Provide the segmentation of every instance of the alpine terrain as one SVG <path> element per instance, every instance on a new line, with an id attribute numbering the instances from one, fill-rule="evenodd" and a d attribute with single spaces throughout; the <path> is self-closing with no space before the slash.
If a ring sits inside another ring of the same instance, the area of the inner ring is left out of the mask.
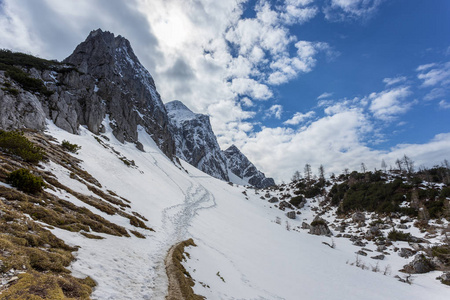
<path id="1" fill-rule="evenodd" d="M 0 50 L 0 299 L 378 299 L 447 299 L 450 292 L 450 167 L 446 161 L 432 169 L 413 170 L 411 160 L 406 156 L 399 159 L 399 168 L 358 172 L 347 172 L 327 178 L 321 174 L 315 177 L 307 167 L 304 178 L 296 175 L 290 183 L 278 185 L 256 168 L 235 145 L 222 152 L 212 129 L 208 116 L 194 113 L 178 100 L 163 104 L 152 77 L 139 61 L 126 38 L 99 29 L 94 31 L 62 62 L 47 60 L 6 50 Z"/>

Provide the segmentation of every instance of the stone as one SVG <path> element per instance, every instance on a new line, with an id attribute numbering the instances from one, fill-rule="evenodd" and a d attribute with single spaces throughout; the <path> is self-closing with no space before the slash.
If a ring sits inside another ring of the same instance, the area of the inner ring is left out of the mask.
<path id="1" fill-rule="evenodd" d="M 381 254 L 379 255 L 370 257 L 373 259 L 378 260 L 384 260 L 385 256 L 386 255 Z"/>
<path id="2" fill-rule="evenodd" d="M 403 267 L 403 271 L 408 273 L 417 274 L 427 273 L 434 270 L 436 268 L 435 267 L 431 260 L 427 258 L 422 254 L 417 254 L 419 255 L 416 255 L 413 261 Z"/>
<path id="3" fill-rule="evenodd" d="M 325 220 L 317 216 L 310 225 L 310 229 L 309 233 L 315 235 L 325 235 L 329 236 L 333 234 L 331 232 L 327 225 Z"/>
<path id="4" fill-rule="evenodd" d="M 279 205 L 279 209 L 280 209 L 284 211 L 286 208 L 293 209 L 293 206 L 289 203 L 288 202 L 283 200 L 284 201 L 281 201 Z"/>
<path id="5" fill-rule="evenodd" d="M 378 245 L 377 247 L 377 251 L 380 252 L 382 252 L 388 248 L 384 245 Z"/>
<path id="6" fill-rule="evenodd" d="M 302 222 L 301 228 L 304 229 L 310 229 L 310 225 L 308 223 L 304 222 Z"/>
<path id="7" fill-rule="evenodd" d="M 269 199 L 268 202 L 271 203 L 275 203 L 279 201 L 280 200 L 276 197 L 273 197 Z"/>
<path id="8" fill-rule="evenodd" d="M 290 211 L 286 213 L 286 216 L 290 219 L 296 219 L 296 215 L 295 211 Z"/>
<path id="9" fill-rule="evenodd" d="M 354 253 L 358 254 L 356 255 L 367 256 L 367 253 L 361 250 L 358 251 Z"/>
<path id="10" fill-rule="evenodd" d="M 401 248 L 399 252 L 398 250 L 398 254 L 400 257 L 407 258 L 408 258 L 414 255 L 415 253 L 412 249 L 406 248 Z"/>
<path id="11" fill-rule="evenodd" d="M 352 216 L 352 218 L 353 222 L 358 223 L 364 223 L 365 221 L 365 217 L 364 213 L 360 212 L 355 212 Z"/>
<path id="12" fill-rule="evenodd" d="M 402 229 L 408 229 L 408 225 L 404 224 L 399 224 L 398 223 L 397 228 Z"/>
<path id="13" fill-rule="evenodd" d="M 360 239 L 359 239 L 357 240 L 354 242 L 353 241 L 353 245 L 361 247 L 364 247 L 368 244 L 364 242 Z"/>

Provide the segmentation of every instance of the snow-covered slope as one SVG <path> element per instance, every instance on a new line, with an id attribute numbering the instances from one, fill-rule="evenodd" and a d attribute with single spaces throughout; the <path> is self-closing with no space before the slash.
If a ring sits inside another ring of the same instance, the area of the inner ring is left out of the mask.
<path id="1" fill-rule="evenodd" d="M 206 173 L 216 178 L 229 181 L 227 168 L 224 157 L 211 126 L 208 115 L 198 114 L 194 113 L 180 101 L 173 101 L 165 104 L 171 124 L 171 129 L 175 142 L 177 156 Z"/>
<path id="2" fill-rule="evenodd" d="M 144 129 L 139 129 L 139 140 L 144 146 L 145 152 L 138 151 L 132 143 L 121 144 L 114 136 L 106 118 L 104 123 L 106 130 L 105 137 L 97 137 L 82 127 L 80 135 L 72 135 L 50 124 L 48 132 L 60 141 L 65 139 L 82 146 L 77 157 L 82 160 L 82 167 L 100 181 L 103 190 L 109 190 L 131 201 L 129 210 L 137 212 L 148 219 L 147 225 L 153 228 L 155 232 L 142 231 L 146 239 L 118 237 L 100 234 L 106 238 L 102 240 L 88 239 L 80 234 L 52 228 L 55 234 L 71 244 L 81 246 L 77 253 L 77 260 L 70 268 L 77 274 L 90 276 L 99 283 L 93 294 L 93 299 L 164 299 L 167 289 L 167 279 L 164 266 L 164 258 L 171 245 L 191 237 L 198 246 L 186 249 L 191 254 L 185 265 L 195 282 L 194 290 L 208 299 L 422 299 L 448 299 L 450 288 L 435 280 L 436 272 L 415 278 L 413 285 L 402 283 L 393 278 L 400 258 L 393 256 L 379 264 L 381 269 L 390 263 L 393 273 L 389 275 L 357 268 L 347 263 L 355 260 L 355 247 L 346 239 L 335 239 L 335 250 L 325 245 L 321 241 L 332 243 L 330 238 L 309 235 L 306 231 L 286 230 L 300 226 L 301 221 L 313 219 L 310 207 L 318 204 L 310 201 L 296 220 L 287 219 L 284 213 L 272 204 L 260 199 L 259 191 L 237 186 L 231 186 L 204 173 L 182 161 L 183 167 L 177 166 L 164 155 Z M 56 164 L 47 164 L 46 168 L 52 171 L 66 185 L 74 189 L 80 189 L 78 181 L 71 179 L 68 171 Z M 129 229 L 130 225 L 125 218 L 94 212 Z M 117 152 L 135 163 L 135 167 L 127 167 L 117 156 Z M 101 145 L 95 138 L 100 139 L 115 151 Z M 71 201 L 77 201 L 68 195 L 59 195 Z M 363 258 L 369 264 L 371 258 Z"/>
<path id="3" fill-rule="evenodd" d="M 234 145 L 232 145 L 227 149 L 223 152 L 226 159 L 227 165 L 230 171 L 237 176 L 245 181 L 249 184 L 258 188 L 264 188 L 275 185 L 273 178 L 266 178 L 264 174 L 256 168 L 240 150 Z"/>

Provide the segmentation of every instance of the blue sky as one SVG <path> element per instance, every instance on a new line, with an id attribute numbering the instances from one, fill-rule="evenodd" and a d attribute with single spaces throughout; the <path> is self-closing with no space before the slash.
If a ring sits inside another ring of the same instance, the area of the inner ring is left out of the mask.
<path id="1" fill-rule="evenodd" d="M 279 181 L 287 181 L 295 170 L 302 170 L 306 163 L 310 163 L 315 171 L 322 163 L 327 173 L 340 173 L 344 168 L 357 169 L 363 161 L 369 169 L 379 168 L 382 158 L 390 165 L 405 153 L 415 161 L 417 167 L 435 165 L 450 157 L 450 0 L 224 0 L 220 1 L 206 0 L 187 1 L 177 0 L 96 0 L 63 1 L 57 0 L 2 0 L 0 4 L 0 47 L 31 53 L 46 58 L 64 59 L 93 30 L 99 28 L 127 37 L 139 58 L 153 76 L 163 101 L 181 100 L 194 111 L 210 115 L 213 128 L 223 149 L 235 143 L 263 172 Z"/>

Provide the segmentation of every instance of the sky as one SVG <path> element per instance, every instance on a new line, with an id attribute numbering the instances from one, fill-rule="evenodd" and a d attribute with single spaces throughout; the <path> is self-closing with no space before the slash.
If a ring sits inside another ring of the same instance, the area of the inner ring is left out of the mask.
<path id="1" fill-rule="evenodd" d="M 50 59 L 64 60 L 91 31 L 99 28 L 127 37 L 140 60 L 153 76 L 163 101 L 180 100 L 195 112 L 209 115 L 220 145 L 224 149 L 234 143 L 262 171 L 279 182 L 288 181 L 296 170 L 303 172 L 305 164 L 310 164 L 315 174 L 321 164 L 327 173 L 341 173 L 345 169 L 360 170 L 362 162 L 370 170 L 381 167 L 381 161 L 393 166 L 396 159 L 408 155 L 417 167 L 430 167 L 450 158 L 450 0 L 226 0 L 93 0 L 0 0 L 0 47 L 28 53 Z"/>

